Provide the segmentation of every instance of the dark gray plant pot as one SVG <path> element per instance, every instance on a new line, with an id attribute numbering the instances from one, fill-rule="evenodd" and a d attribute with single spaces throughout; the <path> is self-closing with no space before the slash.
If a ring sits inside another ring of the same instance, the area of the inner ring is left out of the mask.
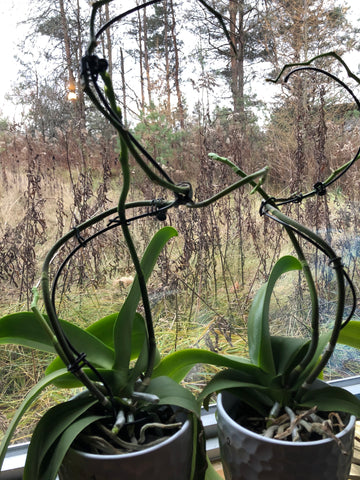
<path id="1" fill-rule="evenodd" d="M 160 444 L 149 448 L 141 452 L 137 452 L 120 455 L 100 455 L 85 453 L 71 448 L 65 457 L 59 473 L 59 480 L 66 480 L 151 480 L 167 479 L 176 480 L 189 480 L 191 472 L 192 453 L 193 441 L 192 435 L 193 429 L 190 421 L 186 420 L 182 428 L 171 437 Z"/>
<path id="2" fill-rule="evenodd" d="M 312 442 L 296 443 L 271 439 L 255 433 L 241 426 L 231 418 L 232 407 L 240 400 L 228 392 L 218 395 L 217 404 L 218 428 L 221 456 L 226 480 L 347 480 L 351 465 L 356 417 L 352 416 L 347 426 L 338 436 L 342 443 L 343 447 L 348 454 L 344 455 L 335 440 L 327 439 Z"/>

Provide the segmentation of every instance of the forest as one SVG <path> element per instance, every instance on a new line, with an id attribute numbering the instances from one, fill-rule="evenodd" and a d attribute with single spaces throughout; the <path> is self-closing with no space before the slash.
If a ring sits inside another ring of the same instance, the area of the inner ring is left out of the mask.
<path id="1" fill-rule="evenodd" d="M 266 80 L 276 78 L 284 65 L 300 63 L 332 50 L 347 59 L 359 52 L 359 24 L 347 3 L 334 0 L 209 0 L 213 15 L 201 0 L 149 2 L 147 8 L 135 9 L 142 1 L 118 1 L 102 6 L 101 25 L 132 7 L 133 13 L 113 24 L 100 38 L 101 51 L 113 80 L 126 126 L 175 182 L 191 182 L 196 200 L 209 197 L 234 182 L 233 172 L 208 155 L 212 153 L 228 158 L 248 173 L 268 165 L 267 191 L 277 197 L 297 196 L 299 200 L 286 207 L 291 214 L 324 235 L 338 250 L 353 280 L 359 279 L 359 166 L 324 194 L 303 202 L 302 195 L 358 153 L 359 144 L 359 107 L 353 97 L 360 87 L 339 62 L 327 56 L 319 58 L 315 64 L 350 85 L 350 91 L 319 71 L 296 72 L 288 82 L 275 84 Z M 103 120 L 84 96 L 80 76 L 83 53 L 87 45 L 90 7 L 84 0 L 33 0 L 27 20 L 28 34 L 21 40 L 18 79 L 9 97 L 22 111 L 21 118 L 9 121 L 4 114 L 0 124 L 0 283 L 3 294 L 0 303 L 1 313 L 30 308 L 31 288 L 38 283 L 42 258 L 54 240 L 87 218 L 115 204 L 122 180 L 118 160 L 120 146 L 112 127 Z M 132 226 L 140 249 L 162 222 L 175 226 L 180 236 L 165 249 L 151 282 L 150 293 L 158 331 L 162 333 L 163 350 L 175 350 L 182 346 L 205 346 L 212 350 L 246 354 L 245 331 L 248 308 L 256 287 L 266 279 L 279 253 L 288 248 L 278 226 L 259 216 L 259 200 L 244 188 L 203 210 L 173 209 L 165 219 L 150 218 L 134 222 Z M 110 313 L 123 300 L 134 273 L 120 234 L 112 231 L 81 250 L 63 277 L 59 302 L 60 314 L 82 324 L 90 321 L 89 308 L 104 300 Z M 0 353 L 0 428 L 6 424 L 24 391 L 42 375 L 44 359 L 21 347 L 5 347 Z M 273 327 L 277 332 L 307 335 L 308 297 L 299 278 L 290 312 L 275 298 Z M 333 273 L 322 257 L 311 253 L 322 300 L 322 321 L 325 328 L 330 313 Z M 353 358 L 344 346 L 327 369 L 328 378 L 359 374 Z M 132 198 L 159 199 L 165 192 L 146 181 L 143 174 L 134 164 Z M 60 265 L 67 249 L 54 260 L 53 269 Z M 188 379 L 196 388 L 201 374 Z M 15 359 L 20 358 L 27 371 L 20 369 Z M 29 433 L 25 426 L 18 440 Z M 284 284 L 279 287 L 286 292 L 289 286 Z"/>

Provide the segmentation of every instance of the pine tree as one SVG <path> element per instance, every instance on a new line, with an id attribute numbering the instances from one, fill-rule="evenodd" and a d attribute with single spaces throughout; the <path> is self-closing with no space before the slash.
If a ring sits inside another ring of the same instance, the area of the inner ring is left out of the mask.
<path id="1" fill-rule="evenodd" d="M 265 2 L 263 21 L 265 34 L 268 44 L 269 59 L 273 66 L 273 73 L 286 63 L 304 62 L 315 56 L 335 49 L 340 55 L 351 49 L 354 42 L 354 31 L 346 18 L 346 7 L 337 5 L 334 0 L 277 0 Z M 293 75 L 290 84 L 283 88 L 277 100 L 277 107 L 273 115 L 273 121 L 270 125 L 269 132 L 279 139 L 286 132 L 286 148 L 289 155 L 288 161 L 284 163 L 290 171 L 290 189 L 302 191 L 308 175 L 314 177 L 314 166 L 317 165 L 319 180 L 321 176 L 320 171 L 325 168 L 327 134 L 325 120 L 327 108 L 340 100 L 338 98 L 333 100 L 329 96 L 333 88 L 333 82 L 321 74 L 313 75 L 307 73 Z M 336 73 L 336 64 L 325 58 L 316 65 Z M 294 129 L 290 133 L 290 125 Z M 326 103 L 325 96 L 329 97 Z"/>
<path id="2" fill-rule="evenodd" d="M 71 122 L 81 128 L 85 125 L 85 110 L 84 97 L 80 86 L 79 69 L 83 49 L 84 27 L 84 19 L 79 0 L 72 2 L 68 0 L 57 0 L 53 2 L 38 0 L 32 3 L 32 14 L 28 21 L 30 33 L 23 43 L 22 48 L 23 54 L 19 61 L 21 66 L 19 87 L 23 94 L 27 91 L 31 106 L 29 118 L 34 130 L 40 130 L 44 136 L 57 136 L 56 129 L 65 127 L 66 123 Z M 69 91 L 77 95 L 76 103 L 70 104 L 67 99 Z M 36 89 L 31 88 L 36 84 Z"/>

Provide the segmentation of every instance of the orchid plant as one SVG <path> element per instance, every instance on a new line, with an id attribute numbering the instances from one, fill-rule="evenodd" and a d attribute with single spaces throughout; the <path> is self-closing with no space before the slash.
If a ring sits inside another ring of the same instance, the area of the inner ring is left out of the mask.
<path id="1" fill-rule="evenodd" d="M 317 234 L 281 212 L 281 206 L 299 202 L 315 195 L 324 195 L 329 187 L 347 172 L 360 157 L 360 148 L 353 158 L 335 171 L 323 182 L 317 182 L 312 190 L 305 194 L 291 196 L 286 199 L 277 199 L 267 194 L 261 182 L 249 181 L 253 188 L 262 198 L 260 214 L 277 222 L 284 228 L 292 244 L 296 256 L 288 255 L 281 257 L 274 266 L 268 279 L 255 296 L 248 315 L 248 340 L 249 358 L 232 357 L 194 350 L 179 351 L 165 358 L 155 370 L 154 375 L 166 375 L 178 381 L 187 373 L 184 364 L 188 361 L 188 370 L 196 363 L 202 362 L 226 368 L 219 371 L 204 388 L 199 398 L 207 408 L 213 393 L 229 390 L 239 396 L 242 402 L 248 405 L 264 418 L 273 418 L 287 411 L 294 418 L 296 409 L 308 407 L 327 412 L 334 411 L 350 413 L 360 417 L 360 399 L 343 389 L 324 384 L 319 388 L 314 389 L 313 384 L 322 373 L 338 343 L 360 348 L 360 322 L 351 320 L 356 309 L 356 298 L 355 289 L 341 261 L 334 250 Z M 269 315 L 271 298 L 275 285 L 281 276 L 290 271 L 300 271 L 305 279 L 311 300 L 311 339 L 286 336 L 275 336 L 270 333 L 270 324 Z M 326 256 L 336 275 L 336 309 L 331 330 L 325 333 L 320 332 L 319 300 L 316 286 L 309 264 L 299 241 L 299 237 L 315 247 Z M 274 82 L 281 80 L 286 83 L 294 73 L 310 70 L 317 71 L 338 83 L 349 92 L 360 111 L 360 102 L 349 87 L 334 75 L 313 65 L 316 60 L 326 57 L 336 59 L 345 69 L 347 74 L 360 85 L 360 79 L 352 73 L 342 58 L 333 51 L 315 57 L 307 62 L 286 65 Z M 212 158 L 229 166 L 235 173 L 243 178 L 247 178 L 245 173 L 228 159 L 215 154 L 210 154 Z M 349 314 L 345 315 L 345 301 L 348 289 L 352 296 L 352 308 Z M 283 80 L 284 74 L 290 70 Z"/>

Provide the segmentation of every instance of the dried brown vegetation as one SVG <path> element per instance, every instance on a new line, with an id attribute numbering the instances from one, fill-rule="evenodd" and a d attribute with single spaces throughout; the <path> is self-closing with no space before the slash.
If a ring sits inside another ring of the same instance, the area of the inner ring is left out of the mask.
<path id="1" fill-rule="evenodd" d="M 180 207 L 169 212 L 166 221 L 179 230 L 179 237 L 165 248 L 150 284 L 150 293 L 156 327 L 161 333 L 159 347 L 164 352 L 187 346 L 205 346 L 215 351 L 246 353 L 244 341 L 248 307 L 257 285 L 265 279 L 279 254 L 287 249 L 279 227 L 258 215 L 259 203 L 247 190 L 237 192 L 204 209 L 187 209 Z M 3 314 L 18 308 L 29 309 L 32 286 L 38 282 L 43 257 L 54 240 L 97 212 L 115 206 L 121 183 L 116 140 L 111 136 L 87 136 L 81 131 L 58 132 L 57 139 L 48 140 L 14 130 L 3 135 L 0 154 L 0 284 L 2 292 L 0 307 Z M 357 127 L 352 123 L 326 121 L 321 114 L 310 116 L 312 125 L 300 127 L 288 121 L 283 110 L 277 112 L 266 133 L 251 125 L 241 140 L 241 152 L 239 146 L 240 128 L 233 116 L 218 117 L 208 126 L 194 128 L 183 134 L 183 140 L 165 145 L 168 150 L 166 167 L 175 181 L 191 181 L 197 201 L 209 197 L 234 181 L 234 173 L 225 166 L 209 159 L 206 153 L 214 151 L 237 161 L 247 173 L 268 163 L 271 169 L 267 189 L 279 196 L 306 190 L 314 179 L 326 177 L 326 172 L 350 158 L 356 148 Z M 59 281 L 57 299 L 60 316 L 84 324 L 93 320 L 94 313 L 101 307 L 103 315 L 113 312 L 124 298 L 129 279 L 134 275 L 120 232 L 115 228 L 80 249 L 64 270 Z M 333 240 L 334 245 L 349 266 L 351 278 L 358 278 L 360 242 L 358 227 L 359 176 L 356 167 L 352 176 L 325 196 L 291 206 L 292 214 Z M 0 352 L 1 381 L 0 424 L 4 424 L 24 391 L 41 376 L 46 358 L 36 358 L 28 349 L 8 347 Z M 302 283 L 298 278 L 292 310 L 284 309 L 275 296 L 273 328 L 282 333 L 307 335 L 307 300 Z M 331 269 L 314 255 L 314 267 L 324 302 L 324 327 L 331 309 Z M 165 193 L 145 181 L 142 173 L 134 165 L 132 199 L 157 199 Z M 131 224 L 138 246 L 142 248 L 160 225 L 159 221 L 150 217 Z M 59 267 L 68 253 L 81 242 L 79 237 L 53 260 L 54 269 Z M 340 374 L 354 372 L 354 363 L 346 357 L 340 367 Z M 202 378 L 198 371 L 189 378 L 195 389 Z M 286 282 L 281 288 L 288 288 L 290 297 L 294 293 Z M 18 440 L 29 430 L 25 424 Z M 345 201 L 343 191 L 351 201 Z M 96 231 L 86 232 L 86 238 Z"/>

